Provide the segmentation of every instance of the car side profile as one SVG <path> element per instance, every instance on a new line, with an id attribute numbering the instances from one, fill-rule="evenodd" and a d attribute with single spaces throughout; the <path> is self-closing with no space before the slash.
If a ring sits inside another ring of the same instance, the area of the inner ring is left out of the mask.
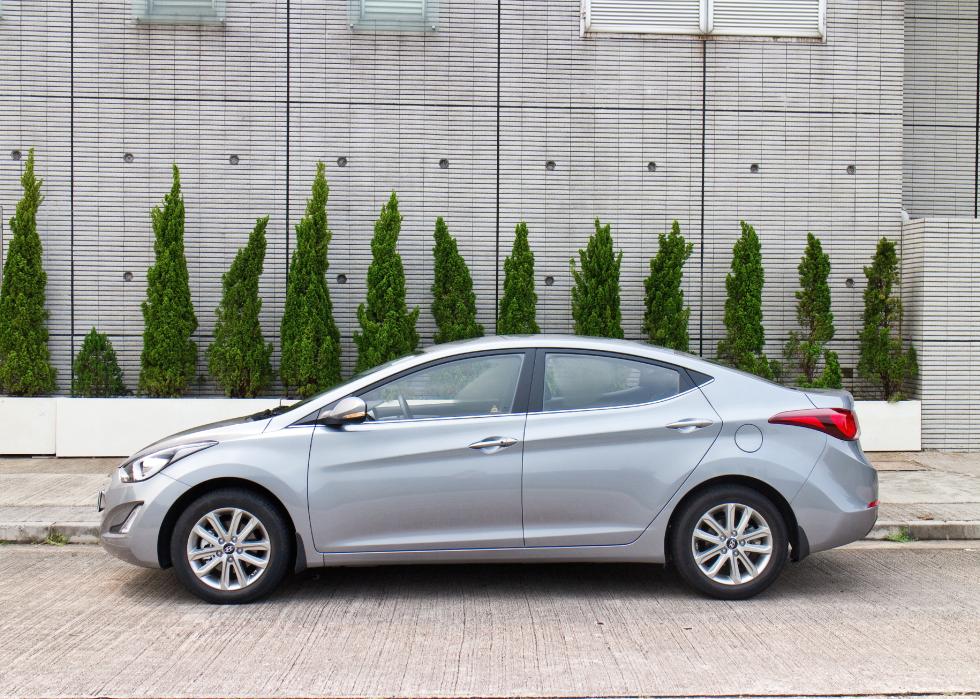
<path id="1" fill-rule="evenodd" d="M 844 391 L 793 390 L 689 355 L 629 341 L 550 335 L 493 337 L 439 345 L 375 368 L 315 397 L 285 408 L 202 427 L 167 438 L 137 453 L 116 470 L 100 499 L 102 545 L 116 557 L 141 566 L 171 568 L 190 591 L 211 603 L 242 603 L 270 594 L 290 571 L 311 567 L 433 563 L 586 561 L 670 563 L 695 590 L 723 599 L 749 598 L 770 586 L 788 561 L 861 539 L 877 518 L 877 476 L 860 447 L 852 397 Z"/>

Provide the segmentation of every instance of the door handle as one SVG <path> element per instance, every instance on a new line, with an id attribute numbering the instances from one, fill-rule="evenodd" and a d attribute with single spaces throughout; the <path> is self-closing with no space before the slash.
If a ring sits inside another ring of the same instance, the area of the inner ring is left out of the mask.
<path id="1" fill-rule="evenodd" d="M 686 418 L 667 424 L 665 428 L 675 430 L 684 433 L 689 433 L 699 429 L 713 425 L 713 420 L 702 418 Z"/>
<path id="2" fill-rule="evenodd" d="M 488 437 L 469 445 L 469 448 L 478 450 L 494 448 L 497 449 L 512 446 L 518 442 L 516 438 L 492 436 L 494 437 Z"/>

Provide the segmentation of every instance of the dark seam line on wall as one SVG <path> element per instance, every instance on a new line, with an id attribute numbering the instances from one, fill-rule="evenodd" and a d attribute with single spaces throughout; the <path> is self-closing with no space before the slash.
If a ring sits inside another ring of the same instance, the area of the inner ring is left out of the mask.
<path id="1" fill-rule="evenodd" d="M 977 78 L 974 96 L 973 123 L 973 218 L 977 218 L 977 197 L 980 193 L 980 13 L 977 13 L 977 55 L 976 70 Z"/>
<path id="2" fill-rule="evenodd" d="M 70 59 L 69 63 L 70 73 L 69 89 L 70 93 L 69 106 L 69 137 L 70 147 L 69 160 L 70 164 L 69 183 L 70 268 L 69 282 L 70 286 L 70 328 L 69 355 L 70 379 L 69 394 L 73 396 L 73 391 L 75 372 L 74 362 L 75 322 L 75 237 L 74 214 L 75 186 L 74 151 L 74 26 L 74 2 L 70 2 Z"/>
<path id="3" fill-rule="evenodd" d="M 917 15 L 906 15 L 905 20 L 921 20 L 932 21 L 955 22 L 970 22 L 977 21 L 973 18 L 965 17 L 960 18 L 956 17 L 922 16 Z"/>
<path id="4" fill-rule="evenodd" d="M 917 121 L 903 121 L 903 126 L 906 127 L 946 128 L 951 129 L 971 129 L 975 128 L 975 124 L 963 124 L 941 123 L 933 123 Z"/>
<path id="5" fill-rule="evenodd" d="M 119 95 L 95 95 L 80 93 L 74 97 L 79 100 L 101 101 L 164 102 L 168 104 L 179 103 L 198 103 L 276 105 L 283 104 L 284 100 L 270 99 L 252 99 L 209 97 L 166 97 Z M 472 109 L 481 106 L 479 102 L 400 102 L 315 99 L 286 97 L 287 107 L 292 104 L 318 106 L 431 108 Z M 699 108 L 659 106 L 562 105 L 546 105 L 511 103 L 500 103 L 504 110 L 634 112 L 661 112 L 684 113 L 698 112 Z M 901 117 L 902 111 L 761 109 L 731 108 L 718 107 L 707 110 L 711 113 L 728 114 L 757 114 L 821 116 L 856 116 Z M 0 91 L 0 97 L 33 98 L 53 98 L 65 95 L 32 93 L 11 93 Z"/>
<path id="6" fill-rule="evenodd" d="M 495 208 L 496 206 L 495 255 L 494 273 L 495 277 L 494 302 L 494 329 L 496 334 L 499 314 L 499 302 L 500 288 L 499 284 L 500 270 L 500 189 L 501 185 L 500 132 L 501 100 L 501 0 L 497 0 L 497 42 L 496 106 L 496 171 L 495 175 L 496 183 Z"/>
<path id="7" fill-rule="evenodd" d="M 700 286 L 699 295 L 699 356 L 703 356 L 704 338 L 704 297 L 705 241 L 705 201 L 706 161 L 706 121 L 707 111 L 706 96 L 707 74 L 707 42 L 702 40 L 702 87 L 701 122 L 701 172 L 700 195 L 700 242 L 699 249 L 700 265 L 699 282 Z"/>
<path id="8" fill-rule="evenodd" d="M 285 267 L 286 281 L 288 286 L 290 235 L 290 120 L 291 112 L 290 108 L 291 100 L 291 59 L 290 55 L 291 43 L 291 5 L 290 0 L 286 0 L 286 91 L 285 114 L 285 244 Z"/>

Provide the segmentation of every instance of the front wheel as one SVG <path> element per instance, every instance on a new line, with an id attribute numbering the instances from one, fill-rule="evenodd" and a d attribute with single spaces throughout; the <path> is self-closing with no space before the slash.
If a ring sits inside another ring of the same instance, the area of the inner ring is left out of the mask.
<path id="1" fill-rule="evenodd" d="M 786 563 L 789 545 L 785 522 L 775 505 L 768 498 L 744 486 L 717 486 L 706 491 L 689 501 L 672 528 L 670 540 L 672 559 L 681 577 L 701 592 L 720 599 L 744 599 L 756 595 L 773 583 Z"/>
<path id="2" fill-rule="evenodd" d="M 192 593 L 211 603 L 230 604 L 249 602 L 268 594 L 278 586 L 287 573 L 292 552 L 289 531 L 283 517 L 273 503 L 263 496 L 242 488 L 224 488 L 203 495 L 186 507 L 177 520 L 171 540 L 171 557 L 178 580 Z"/>

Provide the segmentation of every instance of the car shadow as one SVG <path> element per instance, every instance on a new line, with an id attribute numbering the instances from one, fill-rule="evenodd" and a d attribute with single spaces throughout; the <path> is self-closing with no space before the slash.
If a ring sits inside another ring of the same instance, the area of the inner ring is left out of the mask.
<path id="1" fill-rule="evenodd" d="M 663 599 L 686 599 L 724 605 L 730 603 L 704 597 L 683 583 L 671 568 L 656 564 L 624 563 L 535 563 L 514 564 L 406 565 L 310 569 L 288 577 L 277 591 L 264 600 L 264 604 L 284 604 L 329 598 L 439 600 L 477 596 L 521 600 L 542 595 L 567 599 L 609 597 L 622 601 L 647 600 L 652 596 Z M 823 565 L 819 555 L 797 563 L 790 563 L 776 582 L 756 599 L 791 601 L 841 595 L 859 584 L 859 576 L 848 576 L 847 561 L 835 560 L 833 566 Z M 204 604 L 181 586 L 171 570 L 133 569 L 126 582 L 118 590 L 122 596 L 145 601 L 166 601 L 173 603 Z"/>

